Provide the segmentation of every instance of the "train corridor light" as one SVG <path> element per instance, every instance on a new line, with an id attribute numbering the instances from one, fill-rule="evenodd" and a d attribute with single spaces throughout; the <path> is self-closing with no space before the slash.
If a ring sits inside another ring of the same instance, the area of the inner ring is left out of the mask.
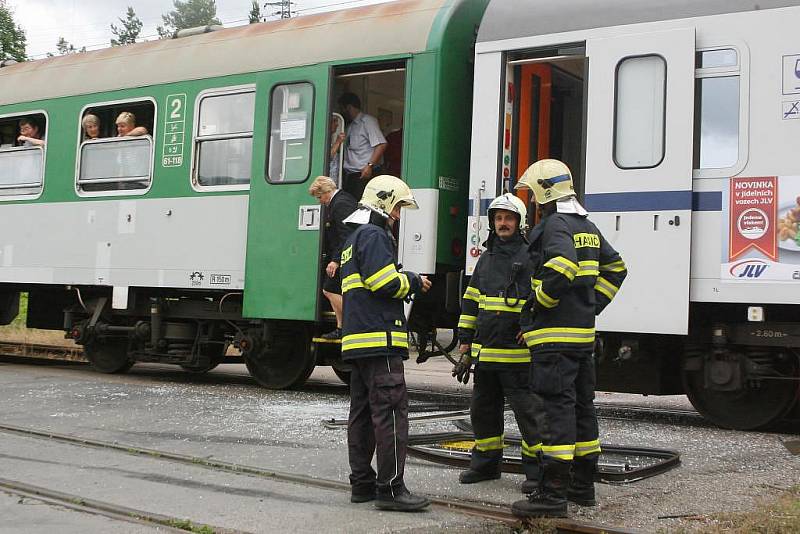
<path id="1" fill-rule="evenodd" d="M 753 322 L 764 322 L 764 312 L 763 307 L 757 306 L 750 306 L 747 313 L 748 321 Z"/>

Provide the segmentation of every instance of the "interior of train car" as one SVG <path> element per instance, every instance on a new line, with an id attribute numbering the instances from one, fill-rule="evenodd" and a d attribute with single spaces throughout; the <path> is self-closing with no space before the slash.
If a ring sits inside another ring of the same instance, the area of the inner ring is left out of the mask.
<path id="1" fill-rule="evenodd" d="M 580 191 L 583 175 L 584 86 L 586 75 L 586 61 L 581 48 L 566 50 L 543 50 L 525 53 L 509 58 L 507 76 L 503 165 L 504 189 L 513 190 L 517 178 L 529 166 L 539 159 L 552 158 L 563 160 L 572 170 L 576 181 L 576 186 Z M 537 213 L 533 209 L 529 213 L 529 225 L 537 222 Z M 527 200 L 528 190 L 517 192 Z"/>

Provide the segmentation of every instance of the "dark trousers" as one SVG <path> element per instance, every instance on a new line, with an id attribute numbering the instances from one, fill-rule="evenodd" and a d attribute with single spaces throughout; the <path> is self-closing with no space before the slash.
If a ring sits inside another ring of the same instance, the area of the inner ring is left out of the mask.
<path id="1" fill-rule="evenodd" d="M 507 399 L 514 414 L 523 439 L 522 462 L 527 479 L 538 479 L 541 441 L 537 420 L 542 414 L 542 409 L 538 398 L 529 391 L 529 365 L 519 364 L 520 370 L 483 370 L 479 362 L 474 374 L 474 384 L 470 412 L 476 443 L 471 456 L 471 469 L 484 473 L 499 473 L 503 452 L 504 416 L 504 404 Z"/>
<path id="2" fill-rule="evenodd" d="M 370 493 L 376 490 L 380 493 L 394 496 L 397 491 L 404 488 L 403 476 L 408 438 L 408 399 L 404 376 L 403 361 L 401 357 L 385 355 L 351 360 L 352 367 L 350 386 L 351 401 L 348 425 L 348 449 L 351 472 L 350 481 L 354 493 Z M 377 453 L 377 475 L 371 466 L 372 456 Z"/>
<path id="3" fill-rule="evenodd" d="M 594 403 L 595 374 L 592 354 L 586 350 L 573 352 L 549 352 L 533 354 L 531 384 L 533 391 L 541 397 L 544 404 L 545 421 L 543 435 L 543 453 L 546 458 L 570 461 L 574 456 L 581 457 L 600 453 L 598 426 Z"/>
<path id="4" fill-rule="evenodd" d="M 352 171 L 345 170 L 345 174 L 343 184 L 343 189 L 352 195 L 357 201 L 361 200 L 365 188 L 370 179 L 363 179 L 361 176 L 361 171 L 352 172 Z M 379 176 L 382 172 L 382 167 L 376 165 L 373 169 L 372 177 Z"/>

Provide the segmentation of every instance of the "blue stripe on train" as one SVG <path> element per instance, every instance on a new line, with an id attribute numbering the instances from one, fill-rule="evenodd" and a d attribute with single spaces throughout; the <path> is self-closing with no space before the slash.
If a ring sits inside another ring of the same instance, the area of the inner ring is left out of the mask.
<path id="1" fill-rule="evenodd" d="M 659 191 L 657 192 L 635 192 L 590 194 L 585 196 L 584 203 L 588 211 L 594 212 L 666 211 L 680 210 L 705 211 L 722 211 L 722 192 Z M 481 199 L 481 215 L 486 215 L 491 199 Z M 469 214 L 473 215 L 474 199 L 469 199 Z"/>

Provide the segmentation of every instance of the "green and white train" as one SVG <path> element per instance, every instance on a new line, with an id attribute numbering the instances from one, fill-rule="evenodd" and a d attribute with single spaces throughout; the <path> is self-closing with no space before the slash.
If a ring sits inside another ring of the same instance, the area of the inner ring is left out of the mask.
<path id="1" fill-rule="evenodd" d="M 29 293 L 28 326 L 68 331 L 98 370 L 119 373 L 137 361 L 169 362 L 200 373 L 223 361 L 228 344 L 235 343 L 253 376 L 264 386 L 280 388 L 303 383 L 315 365 L 331 365 L 346 380 L 336 345 L 312 342 L 330 319 L 320 289 L 322 266 L 320 211 L 306 191 L 311 178 L 329 170 L 330 124 L 339 94 L 354 91 L 391 137 L 399 173 L 411 186 L 422 208 L 401 221 L 399 259 L 406 268 L 433 276 L 434 290 L 411 306 L 409 326 L 424 339 L 435 329 L 456 326 L 460 290 L 483 249 L 488 201 L 514 186 L 515 177 L 537 158 L 557 157 L 572 167 L 581 198 L 604 233 L 624 257 L 631 271 L 619 297 L 599 319 L 598 389 L 659 394 L 686 392 L 702 414 L 727 427 L 761 427 L 797 411 L 800 382 L 800 166 L 795 155 L 800 129 L 800 52 L 793 34 L 800 23 L 799 0 L 604 0 L 401 0 L 395 2 L 21 64 L 0 68 L 0 324 L 14 318 L 20 292 Z M 46 147 L 14 147 L 21 118 L 32 117 L 40 124 Z M 150 135 L 113 138 L 113 119 L 122 111 L 132 111 Z M 85 140 L 80 123 L 88 112 L 100 118 L 102 139 Z"/>
<path id="2" fill-rule="evenodd" d="M 400 258 L 407 268 L 433 275 L 438 292 L 415 306 L 415 321 L 426 329 L 453 324 L 455 314 L 443 310 L 447 274 L 462 270 L 474 35 L 486 2 L 439 0 L 398 2 L 230 29 L 8 66 L 0 69 L 0 320 L 6 324 L 16 313 L 19 292 L 29 293 L 27 323 L 32 328 L 63 329 L 83 347 L 95 369 L 120 373 L 137 361 L 174 363 L 201 372 L 223 361 L 227 344 L 237 343 L 253 376 L 263 385 L 280 388 L 303 383 L 315 365 L 336 363 L 339 347 L 315 348 L 310 341 L 326 317 L 320 290 L 320 209 L 308 192 L 309 180 L 328 171 L 331 115 L 337 112 L 336 98 L 347 90 L 360 94 L 365 110 L 378 118 L 386 131 L 397 131 L 402 144 L 402 173 L 423 208 L 405 221 L 400 238 Z M 14 147 L 20 120 L 31 116 L 39 123 L 46 147 Z M 130 111 L 151 134 L 137 137 L 114 137 L 114 120 L 121 111 Z M 101 119 L 101 139 L 85 140 L 80 122 L 88 112 Z"/>

